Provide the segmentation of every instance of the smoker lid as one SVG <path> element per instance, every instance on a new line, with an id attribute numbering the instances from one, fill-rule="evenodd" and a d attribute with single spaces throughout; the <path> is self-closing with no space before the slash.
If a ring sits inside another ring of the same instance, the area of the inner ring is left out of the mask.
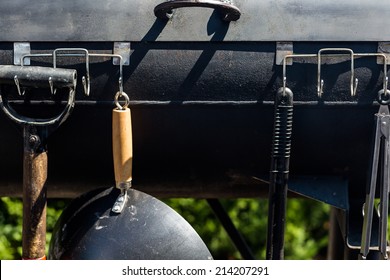
<path id="1" fill-rule="evenodd" d="M 137 1 L 119 0 L 85 0 L 81 1 L 45 0 L 14 0 L 0 2 L 0 41 L 27 41 L 31 42 L 44 41 L 211 41 L 370 41 L 390 41 L 390 29 L 388 28 L 390 19 L 390 5 L 385 1 L 357 0 L 345 0 L 341 1 L 327 0 L 316 1 L 310 0 L 236 0 L 232 3 L 241 11 L 241 17 L 236 21 L 229 22 L 223 21 L 217 11 L 209 8 L 191 7 L 175 9 L 173 17 L 169 21 L 157 19 L 154 13 L 154 8 L 166 0 L 141 0 Z"/>

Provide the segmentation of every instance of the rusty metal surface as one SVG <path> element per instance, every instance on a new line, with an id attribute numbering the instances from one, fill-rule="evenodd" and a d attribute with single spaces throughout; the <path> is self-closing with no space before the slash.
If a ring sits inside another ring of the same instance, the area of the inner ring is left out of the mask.
<path id="1" fill-rule="evenodd" d="M 25 0 L 0 1 L 0 41 L 16 42 L 25 41 L 35 42 L 42 41 L 151 41 L 210 41 L 215 32 L 223 31 L 224 35 L 216 40 L 221 41 L 390 41 L 390 29 L 384 28 L 390 24 L 390 7 L 385 1 L 375 2 L 368 0 L 347 0 L 340 2 L 332 0 L 315 1 L 309 0 L 286 0 L 282 1 L 266 0 L 262 1 L 254 0 L 237 0 L 233 2 L 242 13 L 241 17 L 238 21 L 229 23 L 222 21 L 219 14 L 211 9 L 200 8 L 180 9 L 176 10 L 173 17 L 168 21 L 157 19 L 154 14 L 154 8 L 164 0 L 135 1 L 119 0 L 86 0 L 82 1 L 42 0 L 33 1 Z"/>
<path id="2" fill-rule="evenodd" d="M 47 173 L 47 152 L 36 153 L 25 151 L 23 169 L 23 228 L 22 255 L 23 259 L 38 259 L 45 256 L 46 228 L 46 213 Z"/>

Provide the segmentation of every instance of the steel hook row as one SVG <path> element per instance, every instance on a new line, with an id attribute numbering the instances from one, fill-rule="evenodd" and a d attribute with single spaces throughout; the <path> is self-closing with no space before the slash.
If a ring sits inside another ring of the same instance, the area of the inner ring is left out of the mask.
<path id="1" fill-rule="evenodd" d="M 89 53 L 88 49 L 80 48 L 57 48 L 51 53 L 26 54 L 21 57 L 21 66 L 24 66 L 24 62 L 26 58 L 41 57 L 52 57 L 53 68 L 57 68 L 57 57 L 85 57 L 85 62 L 86 72 L 85 76 L 82 76 L 82 82 L 84 93 L 88 97 L 90 94 L 91 89 L 90 82 L 90 57 L 115 58 L 119 59 L 119 77 L 118 82 L 119 92 L 123 94 L 123 66 L 124 62 L 122 56 L 118 54 L 109 54 Z M 24 95 L 24 90 L 22 93 L 17 76 L 15 76 L 14 80 L 20 95 Z M 53 85 L 53 82 L 50 77 L 48 81 L 50 87 L 51 93 L 55 95 L 56 91 Z"/>
<path id="2" fill-rule="evenodd" d="M 324 55 L 324 53 L 328 53 L 327 56 L 339 56 L 348 55 L 351 61 L 350 66 L 351 71 L 350 78 L 350 93 L 351 97 L 355 97 L 358 85 L 358 78 L 355 77 L 355 67 L 354 62 L 355 58 L 360 57 L 383 57 L 383 70 L 384 74 L 383 81 L 383 89 L 379 91 L 378 95 L 383 95 L 387 97 L 390 95 L 390 91 L 388 90 L 387 61 L 387 56 L 383 53 L 354 53 L 353 49 L 345 48 L 324 48 L 319 50 L 317 54 L 289 54 L 284 56 L 283 61 L 283 96 L 286 96 L 287 71 L 286 67 L 287 63 L 287 59 L 302 58 L 317 58 L 317 96 L 321 99 L 324 91 L 324 81 L 321 77 L 321 72 L 322 58 Z"/>

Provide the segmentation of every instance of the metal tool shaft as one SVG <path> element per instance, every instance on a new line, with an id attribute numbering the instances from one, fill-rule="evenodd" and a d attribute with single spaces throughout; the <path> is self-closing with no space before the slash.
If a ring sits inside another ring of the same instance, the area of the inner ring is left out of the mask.
<path id="1" fill-rule="evenodd" d="M 0 93 L 0 109 L 4 112 L 7 117 L 21 127 L 23 132 L 24 144 L 23 173 L 23 210 L 22 259 L 46 259 L 45 253 L 46 243 L 46 220 L 47 186 L 46 188 L 48 162 L 46 146 L 46 141 L 50 133 L 59 127 L 67 118 L 74 107 L 75 91 L 77 75 L 76 70 L 32 66 L 30 67 L 6 65 L 0 65 L 0 84 L 13 84 L 17 87 L 19 94 L 23 95 L 20 87 L 25 86 L 38 88 L 49 87 L 55 94 L 55 88 L 69 88 L 68 101 L 64 109 L 57 116 L 47 119 L 30 118 L 23 115 L 18 114 L 9 104 L 7 96 L 2 90 Z"/>
<path id="2" fill-rule="evenodd" d="M 45 136 L 34 127 L 26 125 L 24 128 L 24 150 L 23 173 L 23 231 L 22 254 L 23 259 L 45 259 L 46 231 L 46 206 L 47 188 L 46 184 L 47 178 L 47 166 L 48 160 L 45 145 L 42 140 Z"/>
<path id="3" fill-rule="evenodd" d="M 367 189 L 363 213 L 364 213 L 360 254 L 362 259 L 366 259 L 370 250 L 371 243 L 373 219 L 375 204 L 376 189 L 379 184 L 380 192 L 380 201 L 378 214 L 379 218 L 379 242 L 378 247 L 384 259 L 388 259 L 387 252 L 388 208 L 389 190 L 389 156 L 390 120 L 390 115 L 388 106 L 382 105 L 375 117 L 375 126 L 374 141 L 370 171 L 369 185 Z"/>
<path id="4" fill-rule="evenodd" d="M 289 174 L 289 168 L 291 145 L 292 124 L 293 104 L 293 94 L 287 87 L 284 93 L 283 88 L 277 92 L 275 103 L 275 119 L 271 163 L 269 197 L 268 230 L 267 235 L 267 246 L 266 259 L 284 259 L 284 240 L 285 224 L 287 193 L 287 186 Z"/>

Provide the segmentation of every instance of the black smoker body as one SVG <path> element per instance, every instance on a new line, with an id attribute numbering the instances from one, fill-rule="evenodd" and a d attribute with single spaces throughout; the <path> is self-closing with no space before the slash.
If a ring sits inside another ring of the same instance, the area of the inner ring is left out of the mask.
<path id="1" fill-rule="evenodd" d="M 336 206 L 345 241 L 352 248 L 359 248 L 362 219 L 359 215 L 364 201 L 372 138 L 373 118 L 378 106 L 376 100 L 384 82 L 383 60 L 381 56 L 353 57 L 353 76 L 359 80 L 355 96 L 351 97 L 351 56 L 348 49 L 358 54 L 386 53 L 389 49 L 390 31 L 386 28 L 390 8 L 385 2 L 373 4 L 369 1 L 345 1 L 341 3 L 328 0 L 319 3 L 307 0 L 291 1 L 235 1 L 233 5 L 241 11 L 240 18 L 229 21 L 220 9 L 197 7 L 176 8 L 169 20 L 157 18 L 153 9 L 163 1 L 91 1 L 35 1 L 18 0 L 1 4 L 0 65 L 19 64 L 20 53 L 43 54 L 61 48 L 83 48 L 92 53 L 112 54 L 118 49 L 129 56 L 123 69 L 123 86 L 130 99 L 133 117 L 134 157 L 134 178 L 139 189 L 160 197 L 193 197 L 210 198 L 233 197 L 256 197 L 267 192 L 273 131 L 275 94 L 283 84 L 283 56 L 290 54 L 317 55 L 320 50 L 332 49 L 321 58 L 321 77 L 324 81 L 322 97 L 318 96 L 318 55 L 286 60 L 286 83 L 294 95 L 294 111 L 291 150 L 289 189 Z M 81 81 L 77 86 L 75 107 L 67 122 L 51 136 L 48 187 L 49 197 L 73 197 L 98 186 L 112 186 L 111 123 L 110 115 L 113 107 L 113 97 L 118 90 L 119 65 L 114 65 L 110 58 L 92 57 L 89 64 L 91 96 L 84 96 Z M 4 115 L 0 119 L 0 158 L 0 195 L 19 196 L 21 192 L 22 162 L 22 140 Z M 61 100 L 35 100 L 34 88 L 24 101 L 12 100 L 14 107 L 27 115 L 45 117 L 61 106 Z M 86 71 L 84 57 L 61 57 L 56 62 L 62 67 L 76 69 L 80 78 Z M 51 58 L 33 57 L 23 61 L 32 65 L 52 66 Z M 15 85 L 3 85 L 3 91 L 18 94 Z"/>

